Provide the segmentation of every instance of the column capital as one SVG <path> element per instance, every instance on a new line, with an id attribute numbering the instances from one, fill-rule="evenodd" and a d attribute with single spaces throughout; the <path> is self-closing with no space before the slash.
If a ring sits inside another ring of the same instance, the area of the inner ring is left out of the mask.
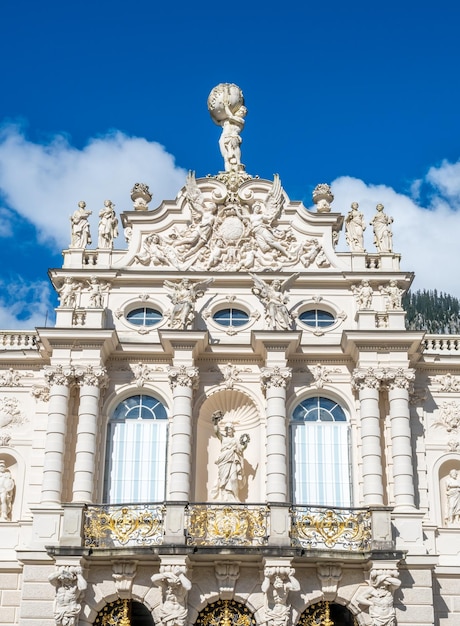
<path id="1" fill-rule="evenodd" d="M 173 389 L 179 386 L 195 388 L 198 384 L 199 371 L 198 367 L 181 365 L 177 367 L 171 365 L 168 369 L 168 374 L 171 388 Z"/>
<path id="2" fill-rule="evenodd" d="M 276 366 L 271 368 L 269 367 L 263 367 L 261 370 L 260 380 L 263 389 L 266 390 L 271 387 L 286 388 L 292 376 L 292 369 L 287 367 L 282 367 Z"/>
<path id="3" fill-rule="evenodd" d="M 74 373 L 76 381 L 80 387 L 85 386 L 97 387 L 102 388 L 107 386 L 108 382 L 107 369 L 102 366 L 84 365 L 80 365 L 75 367 Z"/>
<path id="4" fill-rule="evenodd" d="M 352 385 L 354 389 L 359 391 L 365 388 L 375 389 L 380 390 L 382 382 L 384 378 L 384 371 L 381 369 L 370 367 L 366 369 L 355 369 L 352 374 Z"/>
<path id="5" fill-rule="evenodd" d="M 385 384 L 388 389 L 402 389 L 409 390 L 412 388 L 413 382 L 415 379 L 415 371 L 412 369 L 407 369 L 400 367 L 402 368 L 386 369 L 385 372 Z"/>
<path id="6" fill-rule="evenodd" d="M 50 386 L 56 385 L 65 386 L 69 386 L 74 380 L 74 368 L 70 365 L 64 366 L 61 364 L 54 366 L 45 366 L 44 373 L 45 378 Z"/>

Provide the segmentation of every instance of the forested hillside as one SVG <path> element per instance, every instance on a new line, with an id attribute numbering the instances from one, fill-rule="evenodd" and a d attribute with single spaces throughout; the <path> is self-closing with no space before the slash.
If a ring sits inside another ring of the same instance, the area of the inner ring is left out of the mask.
<path id="1" fill-rule="evenodd" d="M 438 334 L 448 333 L 449 334 L 460 334 L 460 303 L 459 299 L 445 293 L 433 291 L 420 290 L 414 293 L 408 292 L 403 298 L 402 303 L 404 308 L 407 312 L 406 324 L 406 328 L 410 330 L 424 330 L 429 333 Z"/>

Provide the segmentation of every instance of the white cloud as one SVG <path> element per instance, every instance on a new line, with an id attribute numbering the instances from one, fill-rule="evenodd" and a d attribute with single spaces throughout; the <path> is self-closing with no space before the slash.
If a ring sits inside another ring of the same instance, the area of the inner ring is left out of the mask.
<path id="1" fill-rule="evenodd" d="M 35 281 L 29 282 L 16 275 L 14 279 L 0 281 L 0 329 L 12 329 L 17 330 L 34 328 L 52 324 L 54 320 L 54 314 L 52 302 L 51 285 L 46 281 Z"/>
<path id="2" fill-rule="evenodd" d="M 400 193 L 385 185 L 369 185 L 361 180 L 348 177 L 338 178 L 331 184 L 335 198 L 335 209 L 346 214 L 352 201 L 358 202 L 368 224 L 375 213 L 375 208 L 378 203 L 385 205 L 385 212 L 394 218 L 393 229 L 393 250 L 402 255 L 401 270 L 410 272 L 414 271 L 416 275 L 413 289 L 435 289 L 460 297 L 460 282 L 458 278 L 458 267 L 457 254 L 460 229 L 460 197 L 455 198 L 452 170 L 456 167 L 460 168 L 460 163 L 454 165 L 447 163 L 436 169 L 432 168 L 427 176 L 416 188 L 425 182 L 431 185 L 429 206 L 423 207 L 410 197 Z M 365 247 L 370 252 L 375 251 L 372 228 L 369 224 L 365 233 Z M 342 234 L 340 249 L 345 250 L 344 238 Z M 444 198 L 449 195 L 449 205 Z"/>
<path id="3" fill-rule="evenodd" d="M 19 126 L 10 124 L 4 126 L 0 132 L 0 194 L 4 196 L 4 203 L 36 226 L 42 240 L 53 239 L 58 248 L 67 247 L 70 241 L 70 227 L 69 218 L 80 200 L 86 201 L 88 209 L 93 211 L 91 223 L 94 237 L 97 231 L 97 216 L 106 198 L 115 202 L 117 212 L 132 209 L 130 192 L 134 183 L 141 182 L 148 184 L 154 197 L 150 206 L 154 209 L 163 199 L 174 198 L 185 182 L 186 171 L 176 166 L 173 158 L 160 144 L 136 137 L 129 137 L 117 131 L 100 138 L 91 139 L 82 150 L 75 149 L 63 136 L 56 136 L 46 145 L 36 144 L 27 139 Z M 1 231 L 5 234 L 5 223 Z M 118 243 L 122 247 L 125 241 Z"/>
<path id="4" fill-rule="evenodd" d="M 426 177 L 426 180 L 435 187 L 448 199 L 457 203 L 460 202 L 460 162 L 452 163 L 445 161 L 443 161 L 440 167 L 431 167 Z"/>

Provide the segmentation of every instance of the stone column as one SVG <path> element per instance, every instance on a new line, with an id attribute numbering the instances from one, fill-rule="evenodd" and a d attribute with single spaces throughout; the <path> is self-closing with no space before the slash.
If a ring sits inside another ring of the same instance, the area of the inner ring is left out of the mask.
<path id="1" fill-rule="evenodd" d="M 181 365 L 177 367 L 170 367 L 168 373 L 173 394 L 173 411 L 170 443 L 171 447 L 170 464 L 169 500 L 174 501 L 189 501 L 190 497 L 192 462 L 192 401 L 193 391 L 198 382 L 198 368 Z"/>
<path id="2" fill-rule="evenodd" d="M 89 503 L 93 502 L 94 478 L 96 465 L 98 420 L 99 412 L 100 390 L 107 382 L 106 368 L 89 366 L 76 367 L 75 374 L 80 390 L 76 450 L 72 502 L 79 502 Z"/>
<path id="3" fill-rule="evenodd" d="M 266 436 L 266 470 L 267 474 L 266 481 L 266 497 L 268 502 L 287 502 L 288 498 L 287 485 L 287 471 L 288 467 L 286 409 L 286 387 L 292 376 L 291 368 L 275 366 L 271 368 L 267 367 L 261 370 L 261 383 L 265 392 L 267 425 Z"/>
<path id="4" fill-rule="evenodd" d="M 361 447 L 363 482 L 363 496 L 365 505 L 383 505 L 383 477 L 379 398 L 379 392 L 381 384 L 381 373 L 372 368 L 365 370 L 354 370 L 353 375 L 353 387 L 358 390 L 360 405 L 361 441 Z"/>
<path id="5" fill-rule="evenodd" d="M 415 376 L 414 371 L 401 368 L 393 370 L 388 370 L 386 374 L 386 383 L 388 390 L 390 413 L 393 469 L 395 511 L 403 509 L 415 509 L 414 488 L 413 461 L 411 438 L 409 399 L 409 391 Z"/>
<path id="6" fill-rule="evenodd" d="M 58 365 L 45 369 L 45 376 L 50 387 L 50 394 L 48 414 L 48 423 L 45 446 L 42 487 L 42 503 L 61 504 L 62 480 L 64 465 L 65 441 L 69 394 L 69 387 L 73 380 L 74 371 L 71 366 L 65 367 Z"/>

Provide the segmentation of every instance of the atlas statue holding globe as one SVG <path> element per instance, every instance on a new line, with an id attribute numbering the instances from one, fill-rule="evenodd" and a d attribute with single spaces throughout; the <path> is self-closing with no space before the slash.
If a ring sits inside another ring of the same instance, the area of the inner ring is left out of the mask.
<path id="1" fill-rule="evenodd" d="M 244 126 L 244 118 L 248 112 L 244 104 L 244 98 L 241 90 L 237 85 L 230 83 L 222 83 L 213 88 L 208 98 L 208 109 L 213 120 L 216 124 L 222 127 L 222 133 L 219 141 L 219 145 L 224 161 L 225 172 L 238 171 L 244 171 L 245 167 L 241 163 L 241 144 L 242 140 L 240 134 Z"/>

